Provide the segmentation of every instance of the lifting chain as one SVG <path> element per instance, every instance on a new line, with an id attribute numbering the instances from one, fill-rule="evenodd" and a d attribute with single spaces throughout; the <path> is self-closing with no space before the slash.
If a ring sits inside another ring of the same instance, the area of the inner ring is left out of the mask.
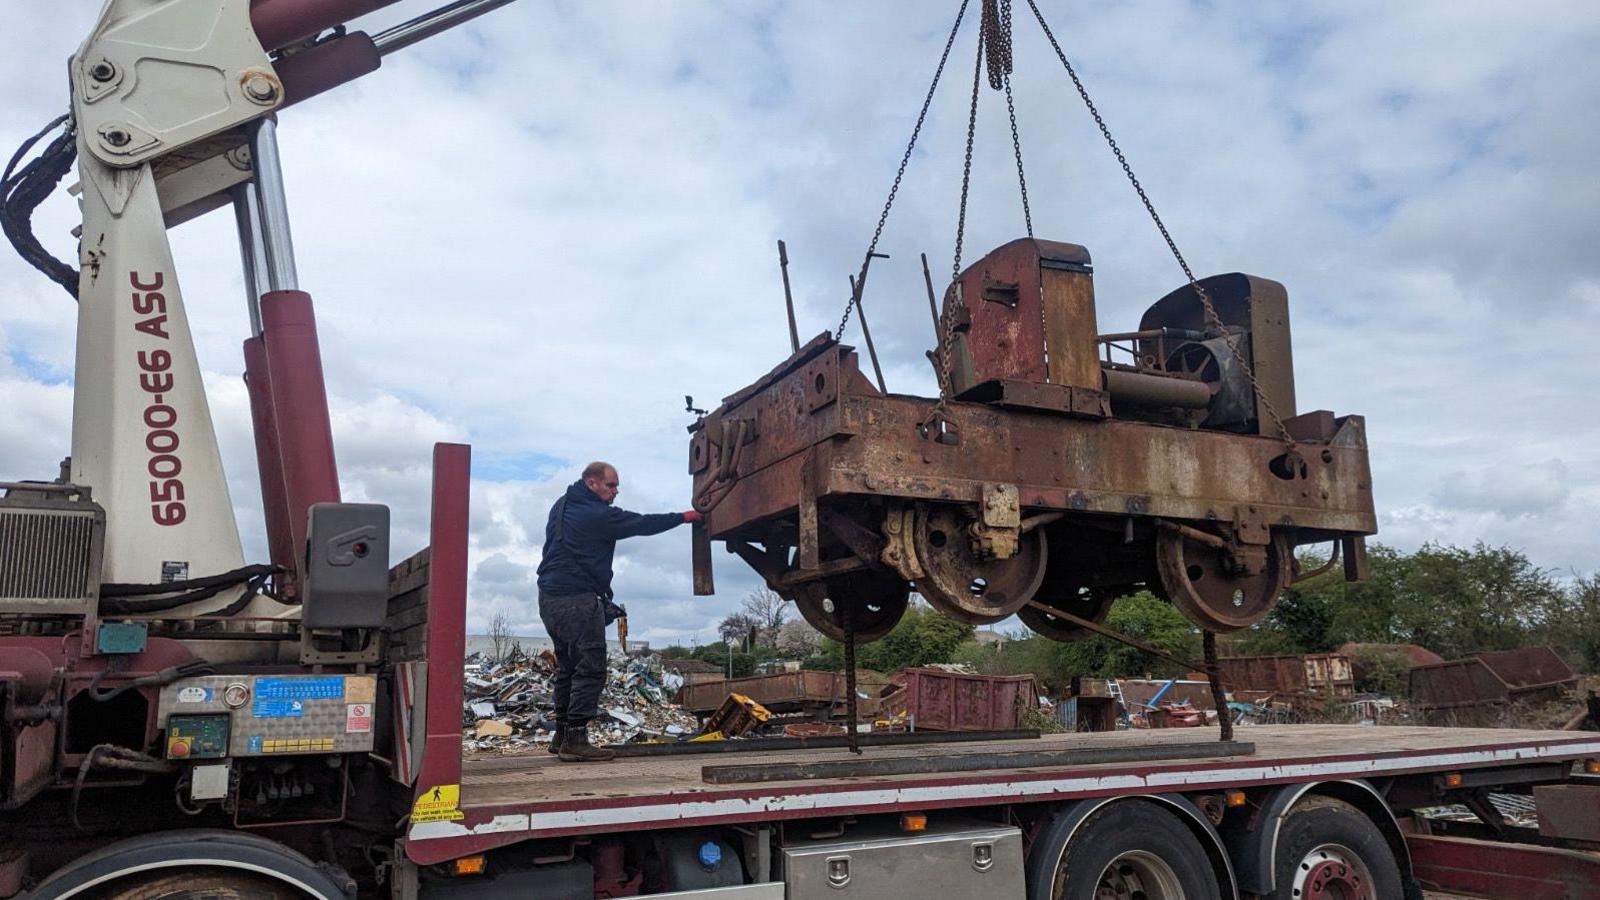
<path id="1" fill-rule="evenodd" d="M 1035 0 L 1027 0 L 1045 35 L 1065 68 L 1079 95 L 1128 179 L 1199 299 L 1209 323 L 1218 330 L 1229 350 L 1238 361 L 1252 388 L 1256 400 L 1265 411 L 1283 442 L 1292 450 L 1296 444 L 1274 406 L 1260 385 L 1250 363 L 1242 354 L 1234 338 L 1222 321 L 1210 297 L 1199 283 L 1112 135 L 1082 82 L 1041 13 Z"/>
<path id="2" fill-rule="evenodd" d="M 865 281 L 866 269 L 875 252 L 926 118 L 944 69 L 970 0 L 963 0 L 949 34 L 908 143 L 902 157 L 864 258 L 861 273 L 857 279 L 858 283 Z M 835 340 L 841 340 L 852 310 L 858 299 L 853 294 L 847 302 L 834 336 Z"/>
<path id="3" fill-rule="evenodd" d="M 1012 0 L 985 0 L 983 10 L 984 42 L 987 47 L 987 75 L 991 89 L 1004 91 L 1027 235 L 1032 239 L 1033 231 L 1021 146 L 1010 75 L 1014 72 L 1014 53 L 1012 35 Z"/>
<path id="4" fill-rule="evenodd" d="M 1027 234 L 1031 238 L 1033 233 L 1025 174 L 1010 77 L 1014 67 L 1012 35 L 1011 0 L 983 0 L 980 31 L 974 67 L 952 267 L 952 283 L 956 285 L 955 303 L 947 304 L 940 319 L 938 331 L 937 364 L 939 371 L 939 409 L 945 409 L 952 391 L 951 352 L 955 308 L 964 304 L 960 284 L 966 215 L 968 206 L 977 114 L 980 91 L 980 73 L 986 72 L 989 85 L 993 90 L 1004 90 Z"/>
<path id="5" fill-rule="evenodd" d="M 980 88 L 980 77 L 983 67 L 985 44 L 985 34 L 980 31 L 975 58 L 961 185 L 959 206 L 952 265 L 952 282 L 959 282 L 964 241 L 964 229 L 970 189 L 970 180 L 975 139 L 975 127 Z"/>

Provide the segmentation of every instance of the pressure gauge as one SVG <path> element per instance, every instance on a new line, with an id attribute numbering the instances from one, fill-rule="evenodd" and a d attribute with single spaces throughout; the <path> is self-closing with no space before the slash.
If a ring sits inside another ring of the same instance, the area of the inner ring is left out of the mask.
<path id="1" fill-rule="evenodd" d="M 248 702 L 250 695 L 250 689 L 245 683 L 235 682 L 227 685 L 223 693 L 223 702 L 229 709 L 238 709 L 242 707 Z"/>

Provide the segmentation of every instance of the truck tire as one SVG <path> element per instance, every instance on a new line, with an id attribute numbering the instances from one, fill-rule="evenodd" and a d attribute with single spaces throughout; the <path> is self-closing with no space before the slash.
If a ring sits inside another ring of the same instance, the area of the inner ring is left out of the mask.
<path id="1" fill-rule="evenodd" d="M 346 875 L 333 873 L 288 847 L 254 834 L 215 829 L 199 829 L 150 833 L 99 848 L 49 875 L 27 895 L 28 900 L 233 900 L 346 900 L 354 896 L 354 886 Z"/>
<path id="2" fill-rule="evenodd" d="M 131 877 L 100 888 L 92 896 L 98 900 L 304 900 L 305 894 L 285 884 L 252 874 L 213 870 L 196 872 L 156 872 Z"/>
<path id="3" fill-rule="evenodd" d="M 1390 846 L 1373 822 L 1356 807 L 1332 797 L 1313 795 L 1300 800 L 1285 819 L 1279 833 L 1274 863 L 1275 883 L 1274 900 L 1383 900 L 1404 896 L 1398 865 Z"/>
<path id="4" fill-rule="evenodd" d="M 1134 799 L 1110 803 L 1083 818 L 1059 814 L 1043 827 L 1035 840 L 1025 866 L 1028 900 L 1093 900 L 1101 896 L 1142 897 L 1148 900 L 1220 900 L 1217 873 L 1203 846 L 1186 825 L 1156 803 Z"/>

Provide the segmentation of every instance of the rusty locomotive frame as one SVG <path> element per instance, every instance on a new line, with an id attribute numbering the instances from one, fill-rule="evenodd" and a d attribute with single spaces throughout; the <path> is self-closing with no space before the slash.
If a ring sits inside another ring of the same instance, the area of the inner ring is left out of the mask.
<path id="1" fill-rule="evenodd" d="M 939 350 L 931 354 L 948 396 L 936 399 L 884 393 L 861 373 L 856 352 L 823 333 L 690 427 L 689 468 L 705 521 L 695 528 L 696 593 L 712 591 L 711 541 L 723 541 L 826 635 L 870 640 L 886 634 L 901 617 L 913 589 L 945 614 L 978 625 L 1017 614 L 1032 630 L 1062 641 L 1092 634 L 1080 620 L 1102 622 L 1117 598 L 1143 587 L 1171 601 L 1195 625 L 1221 633 L 1249 626 L 1269 614 L 1284 587 L 1304 576 L 1294 555 L 1297 546 L 1334 541 L 1327 569 L 1342 557 L 1346 578 L 1365 578 L 1364 537 L 1376 531 L 1364 419 L 1296 410 L 1286 291 L 1276 282 L 1235 272 L 1175 290 L 1148 309 L 1137 332 L 1098 333 L 1089 253 L 1081 246 L 1030 239 L 1009 242 L 966 269 L 945 294 Z"/>

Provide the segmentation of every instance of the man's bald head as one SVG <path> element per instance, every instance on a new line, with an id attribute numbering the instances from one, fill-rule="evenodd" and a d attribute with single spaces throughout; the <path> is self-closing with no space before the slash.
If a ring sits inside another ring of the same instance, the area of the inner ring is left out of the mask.
<path id="1" fill-rule="evenodd" d="M 615 468 L 607 462 L 595 461 L 586 466 L 582 474 L 582 480 L 587 488 L 605 503 L 609 504 L 613 502 L 620 489 L 620 480 Z"/>

